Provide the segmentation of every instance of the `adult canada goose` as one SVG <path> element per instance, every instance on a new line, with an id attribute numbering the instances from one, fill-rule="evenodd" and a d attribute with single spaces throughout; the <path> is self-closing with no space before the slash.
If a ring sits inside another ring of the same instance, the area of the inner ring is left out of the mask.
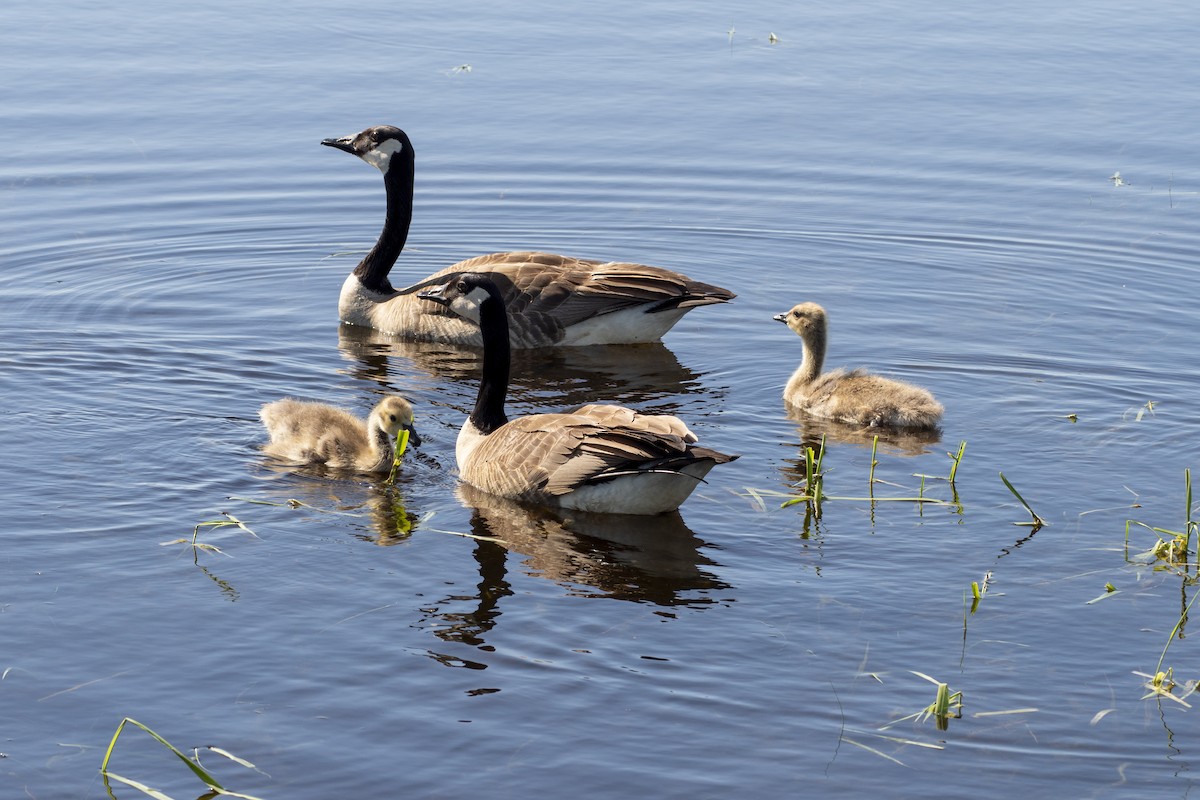
<path id="1" fill-rule="evenodd" d="M 452 274 L 466 272 L 490 274 L 509 310 L 511 345 L 516 348 L 567 345 L 641 343 L 659 340 L 690 308 L 729 301 L 736 296 L 732 292 L 662 268 L 622 262 L 606 263 L 541 252 L 505 252 L 476 257 L 453 265 L 408 288 L 394 290 L 388 275 L 405 244 L 412 216 L 414 169 L 414 150 L 406 133 L 393 126 L 374 126 L 352 136 L 325 139 L 321 143 L 355 155 L 383 171 L 387 208 L 384 225 L 376 244 L 345 280 L 338 302 L 341 321 L 413 338 L 481 346 L 481 332 L 473 323 L 412 295 L 417 289 L 447 281 Z"/>
<path id="2" fill-rule="evenodd" d="M 344 409 L 320 403 L 286 398 L 263 405 L 259 414 L 270 436 L 270 443 L 264 448 L 267 453 L 289 461 L 324 464 L 329 467 L 354 469 L 365 472 L 385 472 L 391 468 L 395 454 L 394 438 L 402 429 L 409 433 L 408 442 L 417 447 L 422 443 L 413 426 L 413 413 L 410 403 L 400 396 L 389 396 L 378 402 L 365 421 Z"/>
<path id="3" fill-rule="evenodd" d="M 504 408 L 509 378 L 510 356 L 507 316 L 501 291 L 488 275 L 466 272 L 420 294 L 422 298 L 437 302 L 478 324 L 483 336 L 483 366 L 476 404 L 457 437 L 456 456 L 462 480 L 489 493 L 516 500 L 583 511 L 607 513 L 654 514 L 676 510 L 713 466 L 737 458 L 695 444 L 696 437 L 676 416 L 644 415 L 624 407 L 609 405 L 586 405 L 570 413 L 535 414 L 508 420 Z"/>
<path id="4" fill-rule="evenodd" d="M 933 428 L 937 426 L 944 409 L 927 390 L 913 385 L 869 374 L 860 369 L 847 372 L 844 368 L 822 373 L 827 344 L 827 314 L 821 306 L 812 302 L 798 304 L 788 312 L 774 316 L 776 320 L 784 323 L 803 339 L 803 354 L 801 363 L 786 385 L 783 396 L 787 403 L 814 416 L 849 423 L 874 427 L 909 428 Z"/>

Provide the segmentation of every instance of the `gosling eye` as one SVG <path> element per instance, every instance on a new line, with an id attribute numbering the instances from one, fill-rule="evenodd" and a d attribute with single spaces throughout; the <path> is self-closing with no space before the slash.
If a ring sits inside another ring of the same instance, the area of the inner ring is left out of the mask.
<path id="1" fill-rule="evenodd" d="M 389 416 L 389 420 L 393 423 L 397 421 L 397 418 L 395 414 L 390 414 Z"/>

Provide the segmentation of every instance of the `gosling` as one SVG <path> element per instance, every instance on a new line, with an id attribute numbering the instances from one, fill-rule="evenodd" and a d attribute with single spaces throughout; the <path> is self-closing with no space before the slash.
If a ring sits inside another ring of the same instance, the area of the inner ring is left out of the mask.
<path id="1" fill-rule="evenodd" d="M 402 430 L 408 431 L 410 444 L 418 447 L 422 441 L 413 426 L 413 412 L 410 403 L 401 396 L 387 396 L 373 408 L 366 421 L 343 409 L 324 404 L 287 398 L 264 404 L 259 414 L 270 436 L 270 441 L 263 449 L 269 454 L 292 462 L 320 464 L 333 468 L 351 469 L 363 472 L 385 472 L 391 469 L 395 456 L 394 438 Z"/>
<path id="2" fill-rule="evenodd" d="M 869 427 L 904 429 L 935 429 L 945 409 L 926 389 L 868 373 L 861 369 L 850 371 L 839 369 L 822 373 L 827 344 L 827 319 L 825 310 L 814 302 L 805 302 L 773 318 L 785 324 L 802 338 L 804 351 L 801 363 L 784 388 L 783 397 L 788 405 L 817 417 Z"/>

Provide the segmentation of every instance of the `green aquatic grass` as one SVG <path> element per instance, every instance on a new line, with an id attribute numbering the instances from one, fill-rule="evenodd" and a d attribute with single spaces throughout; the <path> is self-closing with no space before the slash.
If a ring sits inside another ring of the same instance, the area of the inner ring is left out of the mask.
<path id="1" fill-rule="evenodd" d="M 980 581 L 972 581 L 970 585 L 971 603 L 969 612 L 972 616 L 977 610 L 979 605 L 989 589 L 992 577 L 992 571 L 987 571 Z"/>
<path id="2" fill-rule="evenodd" d="M 921 722 L 933 717 L 939 731 L 947 731 L 950 718 L 962 718 L 963 696 L 961 691 L 950 692 L 948 684 L 937 680 L 919 671 L 908 670 L 913 674 L 934 684 L 936 688 L 934 700 L 922 710 L 893 721 L 879 729 L 883 730 L 909 720 Z"/>
<path id="3" fill-rule="evenodd" d="M 815 451 L 811 446 L 804 447 L 805 462 L 804 495 L 793 496 L 781 504 L 782 509 L 802 502 L 806 504 L 808 512 L 818 519 L 821 515 L 823 501 L 826 499 L 823 489 L 824 476 L 823 463 L 825 452 L 826 438 L 822 436 L 819 449 Z"/>
<path id="4" fill-rule="evenodd" d="M 1128 554 L 1131 528 L 1135 526 L 1147 529 L 1158 536 L 1158 542 L 1145 554 L 1151 558 L 1158 559 L 1171 566 L 1182 567 L 1186 573 L 1189 569 L 1189 557 L 1193 551 L 1192 536 L 1197 538 L 1196 547 L 1200 549 L 1200 521 L 1193 516 L 1193 498 L 1190 468 L 1185 469 L 1184 518 L 1183 530 L 1179 531 L 1150 525 L 1136 520 L 1127 519 L 1125 527 L 1125 547 Z"/>
<path id="5" fill-rule="evenodd" d="M 168 546 L 178 544 L 187 544 L 193 548 L 194 553 L 202 550 L 225 555 L 221 549 L 214 545 L 198 541 L 200 529 L 215 529 L 225 527 L 238 527 L 258 539 L 257 534 L 246 526 L 244 522 L 228 512 L 222 511 L 221 514 L 227 519 L 203 521 L 194 526 L 193 533 L 190 538 L 182 538 L 160 543 L 160 546 Z"/>
<path id="6" fill-rule="evenodd" d="M 403 456 L 407 448 L 410 436 L 408 429 L 402 429 L 396 433 L 394 452 L 394 459 L 388 477 L 384 484 L 388 486 L 393 486 L 395 482 L 395 478 Z"/>
<path id="7" fill-rule="evenodd" d="M 1021 526 L 1029 526 L 1033 527 L 1035 531 L 1043 527 L 1047 524 L 1030 506 L 1007 478 L 1000 471 L 999 476 L 1005 485 L 1021 504 L 1030 514 L 1032 518 L 1030 522 L 1014 522 L 1013 524 Z"/>
<path id="8" fill-rule="evenodd" d="M 956 478 L 958 469 L 964 457 L 967 444 L 966 440 L 961 440 L 957 451 L 953 453 L 946 453 L 952 459 L 952 463 L 947 480 L 952 488 L 956 486 Z"/>
<path id="9" fill-rule="evenodd" d="M 828 495 L 824 488 L 825 474 L 823 466 L 826 449 L 826 441 L 823 435 L 819 448 L 805 447 L 805 461 L 804 494 L 797 495 L 746 488 L 757 503 L 765 505 L 762 499 L 765 494 L 786 497 L 779 508 L 785 508 L 802 503 L 806 504 L 806 513 L 820 519 L 823 503 L 830 500 L 868 502 L 872 504 L 883 502 L 894 502 L 917 503 L 922 507 L 927 503 L 938 505 L 953 505 L 949 502 L 925 495 L 926 480 L 929 476 L 914 474 L 920 481 L 916 496 L 877 497 L 874 493 L 874 485 L 884 483 L 899 487 L 874 475 L 879 463 L 877 459 L 879 436 L 873 437 L 870 465 L 868 475 L 868 492 L 866 496 Z M 964 441 L 960 446 L 958 459 L 965 448 Z M 957 466 L 957 460 L 951 471 L 952 477 Z"/>
<path id="10" fill-rule="evenodd" d="M 194 757 L 188 757 L 164 738 L 146 725 L 126 716 L 119 724 L 104 755 L 100 768 L 101 774 L 106 782 L 113 780 L 136 789 L 157 800 L 173 800 L 170 796 L 139 781 L 113 773 L 109 768 L 117 743 L 127 724 L 135 726 L 148 734 L 166 748 L 188 767 L 190 771 L 208 787 L 205 797 L 227 796 L 247 800 L 262 800 L 254 796 L 235 792 L 225 788 L 213 775 L 200 764 L 198 754 Z M 248 768 L 257 769 L 254 765 L 219 748 L 209 747 L 210 752 L 220 755 Z"/>

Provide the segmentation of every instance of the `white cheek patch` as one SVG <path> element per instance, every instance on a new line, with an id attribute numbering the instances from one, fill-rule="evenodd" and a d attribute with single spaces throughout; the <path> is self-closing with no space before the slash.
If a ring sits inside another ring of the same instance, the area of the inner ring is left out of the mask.
<path id="1" fill-rule="evenodd" d="M 480 290 L 476 290 L 466 295 L 457 295 L 449 304 L 450 309 L 460 316 L 473 322 L 478 323 L 480 319 L 479 307 L 479 302 L 473 295 Z"/>
<path id="2" fill-rule="evenodd" d="M 386 173 L 393 155 L 403 150 L 403 143 L 395 139 L 388 139 L 376 147 L 362 155 L 362 159 Z"/>

